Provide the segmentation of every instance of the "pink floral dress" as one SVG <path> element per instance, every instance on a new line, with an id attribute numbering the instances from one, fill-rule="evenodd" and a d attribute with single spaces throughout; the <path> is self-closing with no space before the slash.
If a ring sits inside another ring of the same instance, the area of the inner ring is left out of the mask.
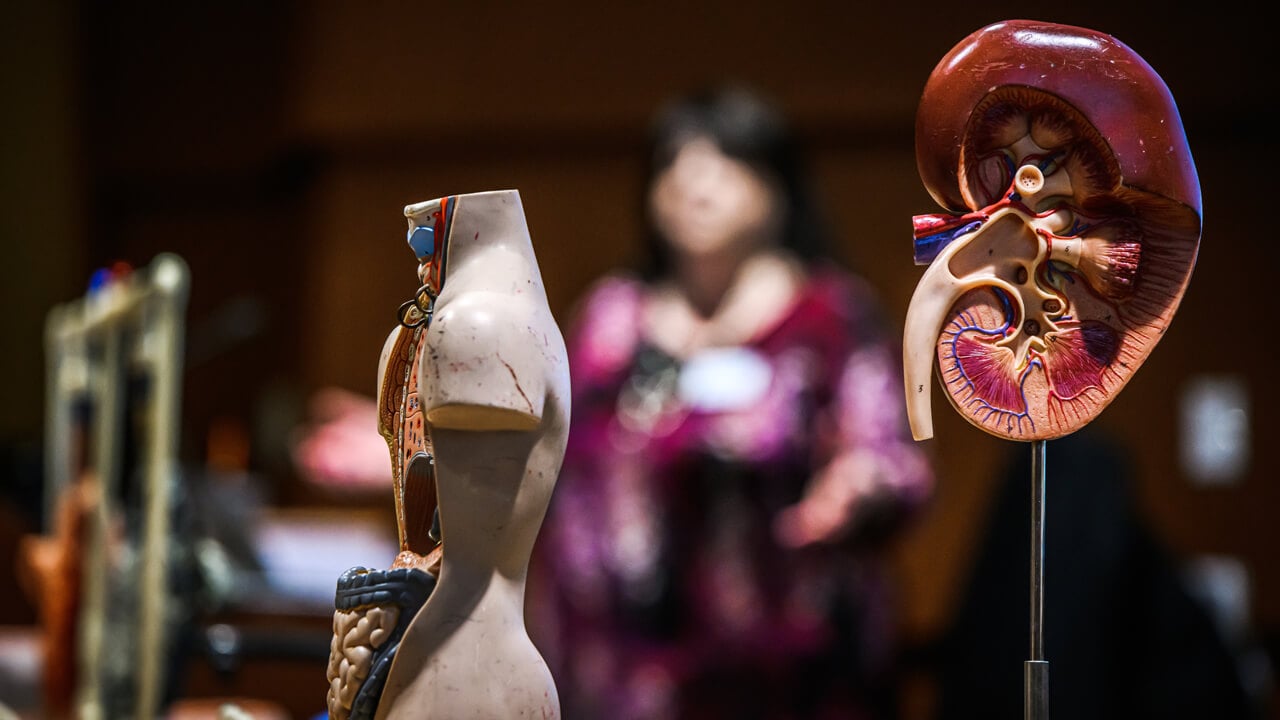
<path id="1" fill-rule="evenodd" d="M 535 583 L 542 593 L 531 611 L 539 642 L 553 667 L 566 718 L 732 718 L 878 717 L 889 700 L 893 617 L 879 549 L 929 493 L 933 481 L 928 463 L 906 431 L 899 354 L 887 336 L 873 295 L 863 281 L 825 265 L 813 270 L 792 306 L 779 321 L 742 346 L 704 351 L 680 363 L 644 340 L 641 319 L 645 286 L 621 274 L 602 279 L 587 293 L 567 334 L 573 391 L 572 424 L 563 470 L 535 552 Z M 801 498 L 810 479 L 839 453 L 872 453 L 879 467 L 877 501 L 859 509 L 855 531 L 838 543 L 797 550 L 780 546 L 772 531 L 775 514 Z"/>

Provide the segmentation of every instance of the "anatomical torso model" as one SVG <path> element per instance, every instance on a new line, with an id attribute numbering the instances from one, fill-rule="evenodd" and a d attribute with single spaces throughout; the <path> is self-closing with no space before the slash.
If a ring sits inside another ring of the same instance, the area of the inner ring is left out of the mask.
<path id="1" fill-rule="evenodd" d="M 388 337 L 379 367 L 379 427 L 391 450 L 401 552 L 389 571 L 351 569 L 339 582 L 329 672 L 329 712 L 334 720 L 366 718 L 560 717 L 554 680 L 523 626 L 526 567 L 562 462 L 568 426 L 569 377 L 564 342 L 548 306 L 517 191 L 502 191 L 448 197 L 407 207 L 410 246 L 418 257 L 422 289 L 400 312 L 401 324 Z"/>
<path id="2" fill-rule="evenodd" d="M 930 376 L 935 354 L 946 394 L 960 414 L 986 432 L 1011 440 L 1045 440 L 1068 434 L 1088 423 L 1116 396 L 1163 336 L 1184 292 L 1196 259 L 1201 229 L 1200 190 L 1176 105 L 1159 75 L 1131 49 L 1106 34 L 1082 28 L 1026 21 L 1007 21 L 983 28 L 962 41 L 937 66 L 925 87 L 917 118 L 917 159 L 922 179 L 933 197 L 950 213 L 915 217 L 916 263 L 929 265 L 912 299 L 907 315 L 904 347 L 909 418 L 916 439 L 931 438 Z"/>

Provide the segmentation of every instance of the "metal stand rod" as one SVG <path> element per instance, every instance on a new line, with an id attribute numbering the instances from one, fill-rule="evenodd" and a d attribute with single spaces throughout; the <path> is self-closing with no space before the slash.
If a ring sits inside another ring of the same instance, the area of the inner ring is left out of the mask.
<path id="1" fill-rule="evenodd" d="M 1032 479 L 1030 613 L 1030 659 L 1024 665 L 1024 720 L 1048 720 L 1048 663 L 1045 659 L 1043 635 L 1044 587 L 1044 535 L 1046 472 L 1045 468 L 1046 440 L 1032 442 Z"/>

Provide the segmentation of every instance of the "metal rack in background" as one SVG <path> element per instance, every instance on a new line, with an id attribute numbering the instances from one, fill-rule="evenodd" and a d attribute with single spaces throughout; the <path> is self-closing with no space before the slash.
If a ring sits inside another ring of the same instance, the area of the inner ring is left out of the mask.
<path id="1" fill-rule="evenodd" d="M 178 475 L 178 449 L 184 324 L 190 277 L 186 263 L 176 255 L 160 254 L 146 268 L 98 275 L 86 296 L 51 309 L 46 322 L 47 367 L 45 525 L 52 528 L 59 498 L 86 472 L 97 484 L 96 500 L 86 526 L 76 640 L 74 716 L 91 720 L 117 716 L 122 690 L 132 717 L 150 720 L 160 715 L 170 637 L 168 631 L 171 512 Z M 137 484 L 140 531 L 135 548 L 127 548 L 137 581 L 129 596 L 136 599 L 136 626 L 122 630 L 133 637 L 122 660 L 120 646 L 107 641 L 122 629 L 113 626 L 111 589 L 122 581 L 109 572 L 114 536 L 125 517 L 118 495 L 126 478 L 126 452 Z M 136 421 L 143 426 L 139 443 L 126 447 L 129 424 Z M 145 392 L 133 392 L 131 382 L 144 380 Z"/>

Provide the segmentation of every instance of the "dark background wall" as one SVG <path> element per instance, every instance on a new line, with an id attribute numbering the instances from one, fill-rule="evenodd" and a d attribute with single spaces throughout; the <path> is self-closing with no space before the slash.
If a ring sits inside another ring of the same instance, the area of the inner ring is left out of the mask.
<path id="1" fill-rule="evenodd" d="M 1270 305 L 1269 278 L 1278 254 L 1265 220 L 1275 150 L 1275 66 L 1265 24 L 1255 18 L 1222 16 L 1202 4 L 1149 11 L 1136 4 L 1091 0 L 1064 5 L 816 2 L 566 3 L 507 4 L 481 0 L 467 3 L 384 3 L 32 4 L 7 11 L 0 73 L 5 100 L 0 229 L 7 269 L 0 290 L 5 332 L 0 361 L 0 420 L 13 500 L 2 511 L 5 543 L 32 526 L 24 508 L 40 446 L 43 388 L 42 324 L 51 305 L 80 295 L 91 269 L 121 258 L 141 266 L 163 249 L 182 254 L 193 274 L 182 434 L 184 460 L 202 463 L 210 427 L 237 423 L 251 438 L 251 463 L 273 481 L 273 501 L 283 506 L 324 505 L 301 485 L 285 461 L 288 433 L 310 391 L 329 384 L 372 393 L 377 356 L 396 307 L 416 287 L 413 262 L 403 245 L 402 205 L 447 194 L 513 187 L 521 191 L 554 312 L 564 321 L 587 282 L 632 257 L 638 245 L 641 144 L 645 121 L 660 101 L 705 81 L 733 77 L 756 85 L 789 113 L 809 147 L 825 207 L 839 232 L 838 256 L 872 281 L 899 325 L 920 272 L 910 261 L 910 216 L 935 210 L 915 171 L 912 122 L 920 91 L 935 62 L 967 33 L 1000 19 L 1027 17 L 1103 29 L 1131 46 L 1161 73 L 1178 101 L 1204 189 L 1205 228 L 1198 268 L 1173 326 L 1146 366 L 1095 424 L 1132 452 L 1139 505 L 1161 537 L 1179 554 L 1219 553 L 1241 558 L 1252 573 L 1254 618 L 1265 634 L 1280 630 L 1276 461 L 1264 448 L 1277 429 L 1270 345 L 1252 310 Z M 908 636 L 928 639 L 946 623 L 967 571 L 1000 463 L 1013 448 L 968 426 L 937 397 L 937 497 L 919 524 L 894 549 Z M 1177 463 L 1179 389 L 1204 373 L 1243 378 L 1252 404 L 1252 464 L 1238 485 L 1209 489 L 1192 485 Z M 4 598 L 10 618 L 32 617 L 20 599 Z"/>

